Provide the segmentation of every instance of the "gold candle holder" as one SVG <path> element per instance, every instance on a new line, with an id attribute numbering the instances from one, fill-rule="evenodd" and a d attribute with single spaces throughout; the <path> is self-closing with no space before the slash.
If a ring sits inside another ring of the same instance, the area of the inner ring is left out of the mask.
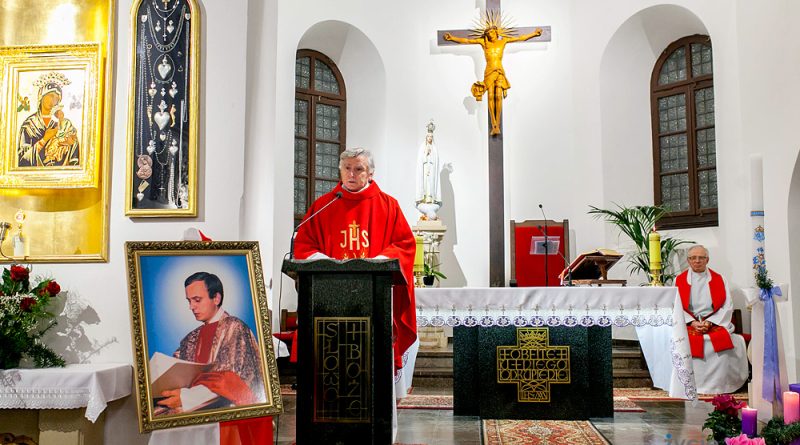
<path id="1" fill-rule="evenodd" d="M 651 264 L 650 271 L 651 279 L 650 286 L 664 286 L 662 279 L 662 269 L 660 263 Z"/>

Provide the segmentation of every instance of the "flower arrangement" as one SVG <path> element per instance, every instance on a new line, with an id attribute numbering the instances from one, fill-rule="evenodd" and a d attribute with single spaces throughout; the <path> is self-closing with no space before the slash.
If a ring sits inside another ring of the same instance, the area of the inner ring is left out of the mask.
<path id="1" fill-rule="evenodd" d="M 725 445 L 766 445 L 765 439 L 761 438 L 750 438 L 745 434 L 738 435 L 740 436 L 725 439 Z"/>
<path id="2" fill-rule="evenodd" d="M 733 438 L 741 435 L 741 422 L 739 418 L 739 411 L 747 405 L 743 402 L 737 402 L 734 396 L 727 394 L 723 394 L 714 397 L 711 402 L 714 406 L 714 410 L 710 413 L 703 425 L 703 429 L 707 429 L 712 430 L 709 439 L 713 438 L 717 443 L 725 443 L 725 438 Z"/>
<path id="3" fill-rule="evenodd" d="M 756 283 L 759 288 L 763 290 L 773 290 L 774 284 L 767 271 L 764 251 L 764 247 L 761 246 L 756 249 L 756 254 L 753 258 L 753 266 Z M 762 228 L 761 238 L 763 241 L 763 230 Z M 758 231 L 757 233 L 757 240 L 758 238 Z"/>
<path id="4" fill-rule="evenodd" d="M 44 279 L 32 287 L 29 268 L 21 265 L 13 265 L 3 270 L 0 290 L 0 369 L 16 368 L 24 355 L 32 359 L 36 367 L 52 367 L 65 365 L 63 358 L 41 342 L 41 337 L 56 324 L 55 315 L 47 311 L 52 299 L 59 295 L 61 288 L 54 279 Z"/>

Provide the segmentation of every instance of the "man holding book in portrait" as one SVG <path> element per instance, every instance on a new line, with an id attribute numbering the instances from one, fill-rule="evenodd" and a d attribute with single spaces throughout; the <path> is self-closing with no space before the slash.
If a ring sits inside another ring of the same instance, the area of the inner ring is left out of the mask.
<path id="1" fill-rule="evenodd" d="M 240 406 L 254 404 L 264 400 L 265 396 L 260 356 L 255 335 L 245 322 L 222 309 L 224 294 L 222 283 L 216 275 L 206 272 L 197 272 L 188 277 L 184 283 L 187 302 L 195 318 L 203 324 L 190 332 L 182 339 L 178 348 L 173 354 L 172 367 L 179 369 L 174 362 L 184 365 L 181 374 L 193 376 L 190 383 L 164 390 L 166 382 L 159 382 L 161 375 L 153 378 L 154 397 L 162 397 L 155 403 L 161 408 L 157 414 L 170 414 L 230 405 Z M 170 368 L 162 375 L 166 376 Z"/>

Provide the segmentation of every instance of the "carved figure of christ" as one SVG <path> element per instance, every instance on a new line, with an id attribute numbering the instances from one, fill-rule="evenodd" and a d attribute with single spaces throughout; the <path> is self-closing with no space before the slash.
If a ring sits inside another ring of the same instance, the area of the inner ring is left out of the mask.
<path id="1" fill-rule="evenodd" d="M 510 36 L 511 30 L 503 26 L 500 10 L 500 0 L 486 0 L 486 14 L 482 22 L 483 36 L 476 36 L 476 30 L 465 29 L 457 30 L 441 30 L 437 32 L 439 46 L 457 45 L 462 43 L 482 45 L 487 65 L 484 74 L 484 80 L 476 82 L 472 87 L 472 95 L 480 101 L 484 93 L 488 93 L 490 133 L 488 139 L 489 163 L 489 279 L 491 287 L 503 287 L 505 280 L 505 258 L 504 251 L 505 231 L 504 198 L 502 116 L 502 101 L 510 87 L 502 65 L 502 58 L 505 44 L 510 42 L 527 41 L 545 42 L 550 41 L 551 31 L 549 26 L 515 28 L 518 36 Z"/>

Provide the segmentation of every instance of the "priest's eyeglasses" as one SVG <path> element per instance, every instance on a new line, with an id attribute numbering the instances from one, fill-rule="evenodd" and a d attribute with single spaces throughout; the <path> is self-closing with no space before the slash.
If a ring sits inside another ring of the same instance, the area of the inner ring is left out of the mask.
<path id="1" fill-rule="evenodd" d="M 692 256 L 688 257 L 689 262 L 690 261 L 699 261 L 706 260 L 709 258 L 706 256 Z"/>

